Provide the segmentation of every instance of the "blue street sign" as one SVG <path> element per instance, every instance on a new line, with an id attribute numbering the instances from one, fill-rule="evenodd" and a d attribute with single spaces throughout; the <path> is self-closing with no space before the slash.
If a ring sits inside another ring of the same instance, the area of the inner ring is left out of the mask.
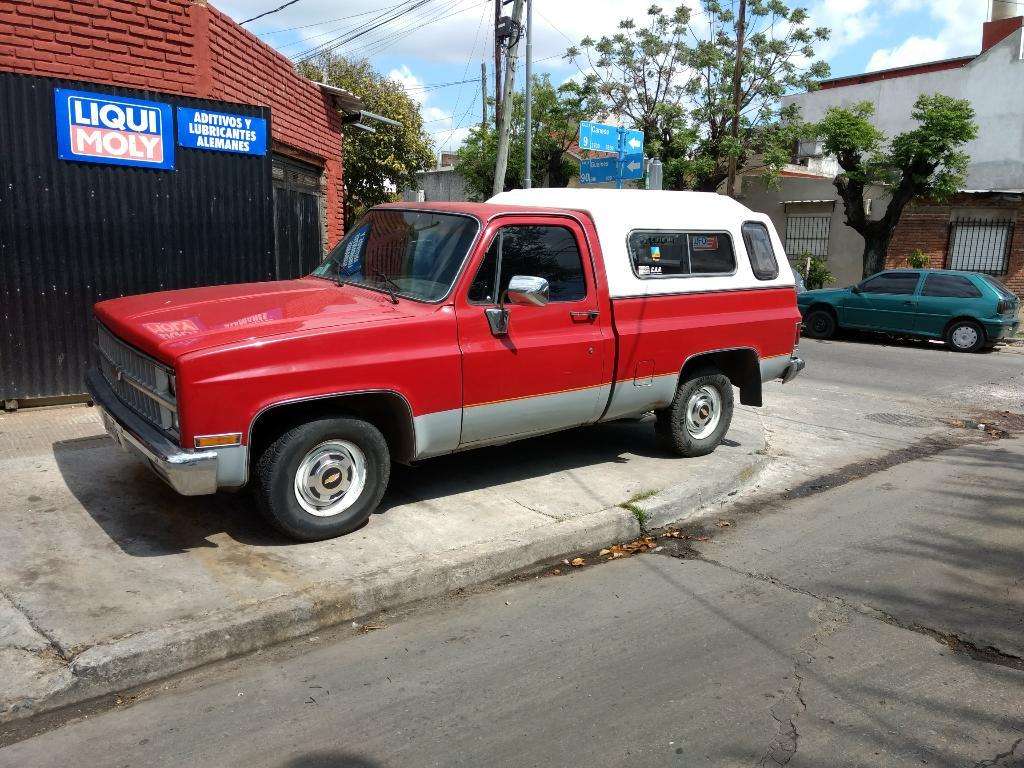
<path id="1" fill-rule="evenodd" d="M 585 184 L 597 184 L 620 180 L 630 180 L 642 178 L 644 171 L 644 155 L 627 155 L 621 161 L 614 157 L 585 160 L 581 161 L 580 172 L 580 183 Z"/>
<path id="2" fill-rule="evenodd" d="M 619 152 L 619 128 L 615 126 L 587 121 L 580 122 L 579 145 L 584 150 Z"/>
<path id="3" fill-rule="evenodd" d="M 620 161 L 620 178 L 623 180 L 630 180 L 643 178 L 644 172 L 644 157 L 642 153 L 640 154 L 626 154 Z"/>
<path id="4" fill-rule="evenodd" d="M 642 154 L 644 143 L 644 135 L 642 131 L 636 130 L 626 130 L 623 135 L 623 143 L 622 150 L 626 155 L 638 154 Z"/>
<path id="5" fill-rule="evenodd" d="M 618 158 L 611 157 L 609 158 L 599 158 L 580 161 L 580 184 L 598 184 L 616 180 L 618 173 Z"/>
<path id="6" fill-rule="evenodd" d="M 641 131 L 586 121 L 580 123 L 579 144 L 581 149 L 593 151 L 615 152 L 618 157 L 586 160 L 581 161 L 580 172 L 580 184 L 596 184 L 616 181 L 617 187 L 621 188 L 623 181 L 643 178 L 645 165 L 643 151 L 644 135 Z"/>

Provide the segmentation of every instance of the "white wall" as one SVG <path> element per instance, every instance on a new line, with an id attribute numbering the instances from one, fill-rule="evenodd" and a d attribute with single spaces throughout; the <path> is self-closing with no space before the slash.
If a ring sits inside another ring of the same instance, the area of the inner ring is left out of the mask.
<path id="1" fill-rule="evenodd" d="M 978 138 L 965 147 L 971 158 L 966 189 L 1024 190 L 1024 62 L 1022 58 L 1023 30 L 1018 30 L 964 67 L 960 68 L 832 88 L 785 97 L 783 104 L 797 103 L 806 121 L 820 120 L 829 106 L 846 106 L 862 101 L 871 101 L 876 107 L 876 124 L 888 137 L 916 127 L 910 116 L 912 106 L 918 95 L 937 93 L 970 100 L 975 110 L 979 131 Z"/>

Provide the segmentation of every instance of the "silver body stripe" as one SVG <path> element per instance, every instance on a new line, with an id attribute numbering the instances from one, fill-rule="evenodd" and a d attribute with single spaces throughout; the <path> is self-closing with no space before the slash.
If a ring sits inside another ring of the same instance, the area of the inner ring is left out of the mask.
<path id="1" fill-rule="evenodd" d="M 460 447 L 473 447 L 512 440 L 595 422 L 608 399 L 609 384 L 593 387 L 469 407 L 464 410 Z"/>
<path id="2" fill-rule="evenodd" d="M 414 417 L 414 426 L 416 443 L 414 459 L 421 459 L 453 452 L 458 448 L 462 425 L 462 409 L 458 408 Z"/>
<path id="3" fill-rule="evenodd" d="M 669 405 L 673 399 L 679 380 L 678 372 L 653 377 L 644 384 L 638 384 L 633 380 L 629 379 L 616 383 L 607 411 L 601 421 L 605 421 L 637 415 Z"/>

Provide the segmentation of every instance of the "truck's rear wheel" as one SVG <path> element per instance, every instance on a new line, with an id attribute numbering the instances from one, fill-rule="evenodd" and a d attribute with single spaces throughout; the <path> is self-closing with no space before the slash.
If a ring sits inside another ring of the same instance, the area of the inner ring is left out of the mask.
<path id="1" fill-rule="evenodd" d="M 657 412 L 656 431 L 660 441 L 665 447 L 682 456 L 693 457 L 709 454 L 721 443 L 730 426 L 734 407 L 733 388 L 729 379 L 715 367 L 705 367 L 696 371 L 679 385 L 670 407 Z"/>
<path id="2" fill-rule="evenodd" d="M 390 457 L 387 444 L 379 430 L 368 422 L 351 418 L 333 418 L 313 421 L 288 430 L 266 448 L 258 460 L 255 471 L 255 491 L 258 504 L 268 521 L 288 536 L 304 541 L 322 540 L 349 533 L 363 524 L 378 505 L 386 488 L 390 472 Z"/>

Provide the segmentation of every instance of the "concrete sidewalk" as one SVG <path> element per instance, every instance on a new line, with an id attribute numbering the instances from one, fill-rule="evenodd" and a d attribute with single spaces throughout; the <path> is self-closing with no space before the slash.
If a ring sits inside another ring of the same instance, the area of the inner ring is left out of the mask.
<path id="1" fill-rule="evenodd" d="M 82 406 L 0 415 L 0 465 L 9 491 L 0 501 L 0 680 L 0 721 L 14 719 L 150 681 L 406 603 L 501 577 L 537 562 L 635 537 L 641 530 L 635 513 L 618 506 L 639 493 L 658 492 L 642 503 L 648 525 L 660 525 L 693 514 L 755 477 L 766 458 L 764 431 L 759 413 L 739 407 L 726 443 L 711 456 L 689 461 L 673 457 L 657 448 L 650 421 L 605 425 L 429 461 L 415 468 L 396 467 L 383 507 L 361 531 L 332 541 L 300 545 L 277 537 L 262 523 L 248 495 L 182 498 L 104 436 L 94 411 Z"/>

